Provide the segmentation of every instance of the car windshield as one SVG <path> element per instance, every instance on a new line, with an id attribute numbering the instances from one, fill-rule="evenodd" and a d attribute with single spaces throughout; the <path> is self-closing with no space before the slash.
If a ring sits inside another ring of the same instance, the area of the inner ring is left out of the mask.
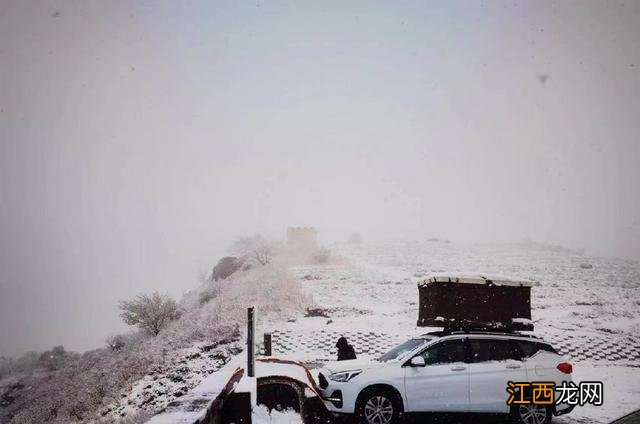
<path id="1" fill-rule="evenodd" d="M 419 346 L 424 344 L 434 338 L 422 337 L 421 338 L 411 339 L 395 347 L 377 359 L 380 362 L 386 362 L 395 360 L 402 357 L 408 353 L 412 351 Z"/>

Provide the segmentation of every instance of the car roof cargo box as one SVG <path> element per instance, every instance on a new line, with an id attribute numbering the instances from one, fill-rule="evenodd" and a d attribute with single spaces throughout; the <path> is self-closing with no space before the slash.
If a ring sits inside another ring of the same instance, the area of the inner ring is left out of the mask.
<path id="1" fill-rule="evenodd" d="M 435 275 L 418 283 L 419 299 L 419 309 L 418 326 L 428 326 L 443 327 L 447 329 L 469 329 L 511 331 L 529 331 L 534 329 L 531 320 L 530 292 L 534 282 L 529 280 L 473 275 L 467 276 Z"/>

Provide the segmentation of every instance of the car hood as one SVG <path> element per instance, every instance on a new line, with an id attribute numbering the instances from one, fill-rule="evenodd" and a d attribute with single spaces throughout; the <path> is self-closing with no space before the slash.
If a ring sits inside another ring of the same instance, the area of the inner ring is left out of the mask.
<path id="1" fill-rule="evenodd" d="M 378 368 L 383 367 L 386 363 L 378 362 L 372 359 L 356 359 L 354 360 L 347 360 L 331 362 L 327 363 L 323 368 L 328 374 L 352 370 L 366 370 Z"/>

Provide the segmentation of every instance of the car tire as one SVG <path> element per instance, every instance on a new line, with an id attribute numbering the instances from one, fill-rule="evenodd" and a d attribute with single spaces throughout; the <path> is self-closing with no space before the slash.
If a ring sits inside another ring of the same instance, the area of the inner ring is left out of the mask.
<path id="1" fill-rule="evenodd" d="M 510 414 L 511 422 L 515 424 L 548 424 L 551 422 L 553 414 L 553 409 L 548 405 L 521 404 L 511 406 Z"/>
<path id="2" fill-rule="evenodd" d="M 396 424 L 399 420 L 402 409 L 401 402 L 397 394 L 389 390 L 383 390 L 379 389 L 369 391 L 361 395 L 357 405 L 356 412 L 358 419 L 361 424 Z"/>

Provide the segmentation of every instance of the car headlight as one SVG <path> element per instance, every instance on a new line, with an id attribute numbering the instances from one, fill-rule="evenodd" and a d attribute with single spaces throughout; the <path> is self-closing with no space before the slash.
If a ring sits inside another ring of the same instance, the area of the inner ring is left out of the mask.
<path id="1" fill-rule="evenodd" d="M 328 378 L 333 381 L 338 382 L 345 382 L 349 381 L 353 378 L 362 373 L 362 370 L 348 370 L 350 371 L 337 372 L 329 375 Z"/>

